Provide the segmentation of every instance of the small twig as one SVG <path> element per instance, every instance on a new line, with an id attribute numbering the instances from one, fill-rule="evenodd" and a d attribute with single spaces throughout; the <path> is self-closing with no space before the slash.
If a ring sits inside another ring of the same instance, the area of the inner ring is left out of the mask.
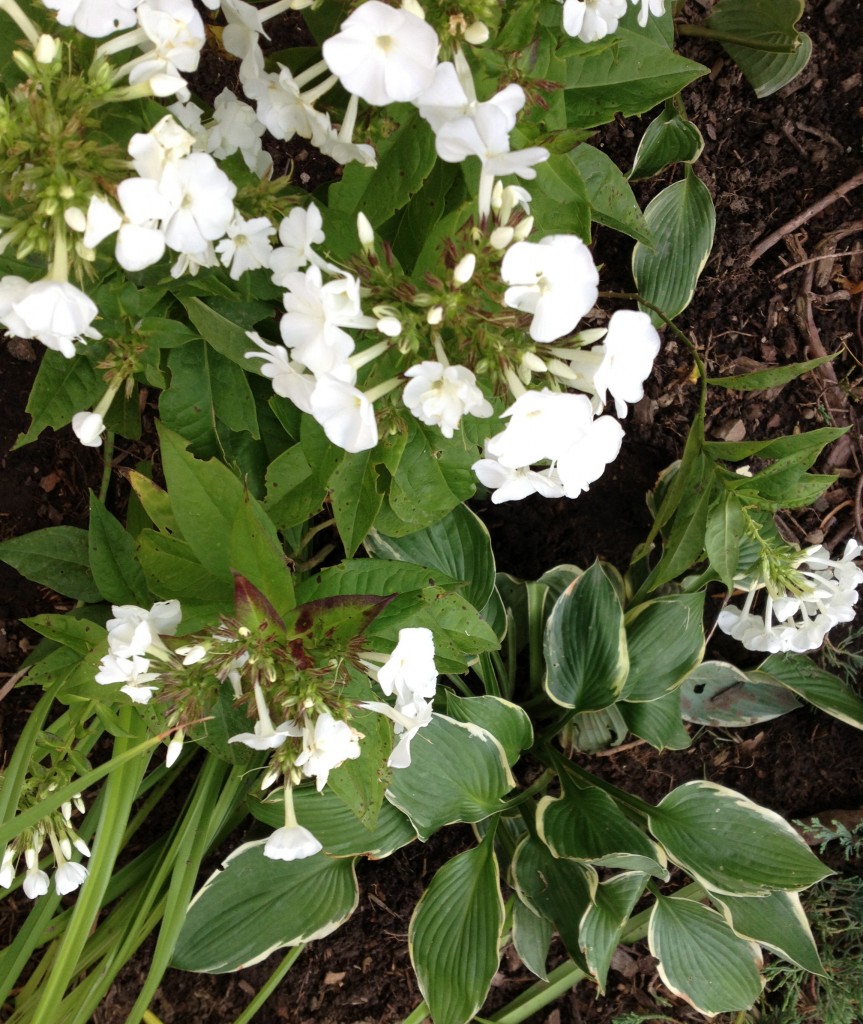
<path id="1" fill-rule="evenodd" d="M 823 532 L 827 524 L 842 510 L 853 505 L 853 503 L 849 498 L 829 511 L 819 524 L 819 531 Z"/>
<path id="2" fill-rule="evenodd" d="M 29 672 L 31 666 L 27 666 L 10 675 L 6 682 L 0 690 L 0 702 L 4 699 L 24 676 Z"/>
<path id="3" fill-rule="evenodd" d="M 855 489 L 854 506 L 853 513 L 858 541 L 863 542 L 863 519 L 861 516 L 861 499 L 863 499 L 863 473 L 858 478 L 857 484 Z"/>
<path id="4" fill-rule="evenodd" d="M 645 744 L 646 740 L 639 739 L 606 750 L 593 751 L 591 756 L 598 757 L 608 757 L 618 753 L 627 751 L 638 747 Z"/>
<path id="5" fill-rule="evenodd" d="M 860 251 L 858 250 L 852 250 L 841 252 L 837 251 L 825 253 L 821 255 L 814 256 L 804 260 L 799 261 L 787 267 L 774 276 L 772 280 L 777 280 L 802 267 L 811 263 L 816 263 L 828 258 L 835 258 L 851 256 Z"/>
<path id="6" fill-rule="evenodd" d="M 825 196 L 777 229 L 765 238 L 753 248 L 747 260 L 747 266 L 751 266 L 766 252 L 781 239 L 801 226 L 848 193 L 863 184 L 863 170 L 838 186 Z"/>

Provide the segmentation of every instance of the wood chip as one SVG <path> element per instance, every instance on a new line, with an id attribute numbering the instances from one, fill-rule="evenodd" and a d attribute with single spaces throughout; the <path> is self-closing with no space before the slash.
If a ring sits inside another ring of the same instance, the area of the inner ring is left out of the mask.
<path id="1" fill-rule="evenodd" d="M 339 985 L 344 979 L 346 975 L 346 971 L 342 971 L 338 972 L 327 972 L 324 978 L 324 986 L 333 985 Z"/>

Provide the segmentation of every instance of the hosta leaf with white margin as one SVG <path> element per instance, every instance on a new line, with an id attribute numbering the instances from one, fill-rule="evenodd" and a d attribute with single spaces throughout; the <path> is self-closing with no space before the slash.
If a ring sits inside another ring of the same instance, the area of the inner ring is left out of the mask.
<path id="1" fill-rule="evenodd" d="M 704 591 L 691 594 L 672 594 L 648 601 L 629 610 L 625 618 L 626 643 L 629 654 L 629 672 L 620 696 L 628 702 L 651 701 L 663 696 L 675 688 L 689 671 L 702 661 L 705 641 L 702 623 Z"/>
<path id="2" fill-rule="evenodd" d="M 424 529 L 398 537 L 389 537 L 373 529 L 366 539 L 365 546 L 371 557 L 406 561 L 440 570 L 453 580 L 463 581 L 465 585 L 460 592 L 477 610 L 483 610 L 494 588 L 495 566 L 489 532 L 479 518 L 463 504 L 459 504 L 443 518 Z"/>
<path id="3" fill-rule="evenodd" d="M 553 933 L 553 927 L 549 919 L 537 912 L 515 894 L 512 906 L 512 941 L 517 953 L 526 967 L 541 980 L 547 980 L 546 962 Z"/>
<path id="4" fill-rule="evenodd" d="M 773 683 L 786 687 L 821 710 L 857 728 L 863 728 L 863 701 L 842 680 L 820 668 L 805 656 L 793 654 L 775 654 L 767 658 L 750 676 L 753 681 Z"/>
<path id="5" fill-rule="evenodd" d="M 647 128 L 639 143 L 629 178 L 633 180 L 651 177 L 673 163 L 693 163 L 700 155 L 704 147 L 704 140 L 697 126 L 683 117 L 674 107 L 666 106 Z"/>
<path id="6" fill-rule="evenodd" d="M 651 952 L 659 961 L 658 968 L 660 976 L 667 987 L 708 1017 L 724 1012 L 740 1011 L 749 1008 L 761 994 L 763 983 L 760 973 L 762 958 L 759 946 L 736 935 L 717 912 L 694 901 L 677 897 L 658 897 L 650 917 L 648 932 L 648 941 Z"/>
<path id="7" fill-rule="evenodd" d="M 778 891 L 762 897 L 736 897 L 725 895 L 710 894 L 711 899 L 737 934 L 757 942 L 783 958 L 811 973 L 824 975 L 824 971 L 800 897 L 797 893 Z"/>
<path id="8" fill-rule="evenodd" d="M 416 839 L 416 833 L 407 817 L 389 802 L 383 802 L 373 830 L 367 829 L 337 795 L 327 787 L 319 794 L 314 786 L 304 786 L 293 789 L 294 809 L 299 823 L 310 830 L 321 843 L 326 854 L 336 857 L 355 856 L 367 856 L 373 859 L 381 859 Z M 262 801 L 250 799 L 249 807 L 255 818 L 275 828 L 284 825 L 284 797 L 281 791 Z"/>
<path id="9" fill-rule="evenodd" d="M 633 274 L 639 294 L 673 319 L 689 305 L 698 280 L 712 249 L 715 226 L 715 212 L 709 191 L 687 164 L 684 179 L 667 187 L 650 202 L 645 210 L 645 219 L 653 241 L 651 248 L 639 243 L 634 247 L 632 261 Z M 661 326 L 663 320 L 651 310 L 644 308 L 656 326 Z"/>
<path id="10" fill-rule="evenodd" d="M 464 698 L 447 689 L 445 693 L 446 714 L 456 721 L 474 724 L 488 731 L 500 742 L 510 766 L 515 764 L 523 750 L 529 749 L 533 742 L 533 729 L 529 716 L 521 707 L 499 697 L 488 695 Z"/>
<path id="11" fill-rule="evenodd" d="M 249 966 L 264 959 L 274 950 L 328 935 L 347 919 L 356 907 L 358 895 L 353 858 L 330 858 L 321 853 L 309 858 L 289 862 L 273 860 L 264 856 L 263 849 L 266 839 L 242 845 L 223 862 L 223 868 L 213 874 L 191 903 L 173 955 L 172 966 L 182 970 L 211 973 L 223 973 Z"/>
<path id="12" fill-rule="evenodd" d="M 476 822 L 502 809 L 501 799 L 514 785 L 503 747 L 491 734 L 473 724 L 457 722 L 442 715 L 434 714 L 430 723 L 417 732 L 410 744 L 411 764 L 394 772 L 385 797 L 410 818 L 421 839 L 425 840 L 442 826 L 456 822 Z"/>
<path id="13" fill-rule="evenodd" d="M 721 0 L 714 8 L 707 24 L 709 28 L 748 40 L 750 45 L 739 45 L 722 40 L 723 47 L 737 64 L 760 99 L 770 96 L 792 80 L 807 64 L 812 52 L 812 41 L 806 33 L 798 32 L 794 27 L 804 12 L 804 0 Z M 758 43 L 786 45 L 792 52 L 780 53 L 759 49 Z"/>
<path id="14" fill-rule="evenodd" d="M 520 898 L 537 912 L 553 922 L 570 956 L 583 971 L 590 972 L 580 945 L 580 926 L 585 914 L 593 904 L 598 881 L 596 871 L 590 866 L 579 862 L 554 857 L 546 845 L 536 838 L 526 837 L 517 848 L 511 866 L 511 882 Z"/>
<path id="15" fill-rule="evenodd" d="M 592 212 L 592 219 L 602 225 L 623 233 L 641 242 L 650 245 L 652 240 L 643 215 L 631 187 L 622 171 L 604 152 L 587 144 L 580 144 L 570 154 L 570 159 L 583 180 Z"/>
<path id="16" fill-rule="evenodd" d="M 485 999 L 499 964 L 499 945 L 504 919 L 504 909 L 493 842 L 493 833 L 489 833 L 480 845 L 453 858 L 438 870 L 416 907 L 409 927 L 409 948 L 418 983 L 435 1024 L 465 1024 L 470 1021 Z"/>
<path id="17" fill-rule="evenodd" d="M 599 561 L 595 563 L 567 588 L 555 604 L 546 622 L 543 645 L 546 664 L 545 688 L 552 700 L 561 705 L 583 711 L 601 709 L 614 703 L 620 696 L 629 668 L 622 607 L 615 588 Z"/>
<path id="18" fill-rule="evenodd" d="M 681 723 L 681 700 L 678 688 L 653 701 L 632 703 L 620 701 L 615 705 L 630 731 L 640 738 L 645 740 L 658 750 L 670 749 L 675 750 L 686 749 L 692 742 L 692 738 Z"/>
<path id="19" fill-rule="evenodd" d="M 731 895 L 761 896 L 776 890 L 801 890 L 830 874 L 788 822 L 775 812 L 760 806 L 737 792 L 712 782 L 696 780 L 678 787 L 666 796 L 649 816 L 649 827 L 654 836 L 665 848 L 670 858 L 708 890 Z"/>
<path id="20" fill-rule="evenodd" d="M 565 783 L 561 797 L 544 797 L 539 803 L 536 813 L 537 834 L 555 856 L 591 863 L 601 867 L 639 871 L 667 879 L 666 860 L 663 850 L 624 814 L 610 795 L 595 787 L 582 789 L 571 783 Z"/>
<path id="21" fill-rule="evenodd" d="M 680 688 L 681 715 L 687 721 L 714 727 L 742 727 L 771 720 L 799 707 L 800 703 L 791 691 L 783 686 L 760 681 L 753 681 L 750 675 L 728 663 L 717 661 L 705 661 L 685 677 Z"/>
<path id="22" fill-rule="evenodd" d="M 584 753 L 592 753 L 602 750 L 608 750 L 623 743 L 629 730 L 617 704 L 595 712 L 582 712 L 575 715 L 568 724 L 568 742 L 576 749 Z"/>
<path id="23" fill-rule="evenodd" d="M 645 889 L 647 876 L 639 872 L 624 872 L 599 884 L 595 893 L 595 901 L 585 914 L 581 928 L 581 944 L 590 971 L 601 991 L 605 991 L 605 981 L 612 958 L 634 906 Z"/>

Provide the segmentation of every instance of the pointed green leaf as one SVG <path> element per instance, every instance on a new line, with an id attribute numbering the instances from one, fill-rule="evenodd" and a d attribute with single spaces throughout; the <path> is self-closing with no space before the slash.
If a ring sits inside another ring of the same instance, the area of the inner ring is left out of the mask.
<path id="1" fill-rule="evenodd" d="M 286 616 L 295 605 L 293 577 L 275 527 L 259 503 L 246 490 L 236 510 L 231 532 L 228 557 L 231 572 L 240 573 L 264 593 L 279 615 Z"/>
<path id="2" fill-rule="evenodd" d="M 538 233 L 564 232 L 577 235 L 586 243 L 590 242 L 591 209 L 585 184 L 570 153 L 552 155 L 537 167 L 537 174 L 532 189 L 531 214 L 535 217 Z"/>
<path id="3" fill-rule="evenodd" d="M 670 165 L 678 163 L 693 163 L 700 155 L 704 147 L 704 140 L 696 125 L 682 117 L 674 107 L 665 107 L 647 128 L 639 144 L 629 178 L 633 180 L 652 177 Z"/>
<path id="4" fill-rule="evenodd" d="M 553 926 L 545 916 L 539 914 L 531 907 L 515 895 L 512 910 L 512 938 L 516 951 L 526 967 L 541 980 L 547 980 L 546 962 L 553 933 Z"/>
<path id="5" fill-rule="evenodd" d="M 658 897 L 650 917 L 648 940 L 651 951 L 659 960 L 658 969 L 663 982 L 674 992 L 707 1016 L 747 1009 L 756 1001 L 764 986 L 759 971 L 763 960 L 758 945 L 737 936 L 717 912 L 693 901 L 674 897 Z"/>
<path id="6" fill-rule="evenodd" d="M 649 818 L 650 831 L 665 848 L 670 858 L 707 889 L 720 894 L 760 896 L 779 889 L 798 890 L 813 884 L 830 873 L 818 860 L 801 837 L 784 818 L 734 791 L 711 782 L 696 780 L 678 787 L 664 798 Z"/>
<path id="7" fill-rule="evenodd" d="M 751 676 L 753 680 L 770 682 L 784 686 L 821 710 L 857 728 L 863 728 L 863 700 L 840 679 L 817 666 L 807 657 L 794 654 L 776 654 L 767 658 Z"/>
<path id="8" fill-rule="evenodd" d="M 26 411 L 32 416 L 29 429 L 18 437 L 14 445 L 16 449 L 36 439 L 46 427 L 58 429 L 68 424 L 76 412 L 93 407 L 105 391 L 105 381 L 88 359 L 82 356 L 68 360 L 58 352 L 50 350 L 44 352 L 39 369 L 28 399 Z"/>
<path id="9" fill-rule="evenodd" d="M 601 992 L 605 992 L 605 981 L 612 959 L 630 915 L 637 901 L 645 889 L 646 875 L 639 872 L 626 872 L 602 882 L 597 888 L 594 903 L 585 914 L 581 930 L 581 944 L 591 974 L 596 981 Z"/>
<path id="10" fill-rule="evenodd" d="M 90 496 L 90 518 L 88 534 L 88 546 L 90 565 L 94 580 L 103 598 L 110 603 L 118 605 L 131 604 L 148 605 L 149 594 L 144 575 L 135 557 L 135 544 L 132 538 L 121 525 L 107 510 L 99 498 L 91 491 Z"/>
<path id="11" fill-rule="evenodd" d="M 329 479 L 333 512 L 337 528 L 347 556 L 352 556 L 360 545 L 373 524 L 383 501 L 383 495 L 378 490 L 377 483 L 378 479 L 373 452 L 367 451 L 346 455 Z"/>
<path id="12" fill-rule="evenodd" d="M 623 611 L 615 588 L 600 563 L 596 563 L 569 586 L 555 604 L 546 622 L 544 642 L 547 675 L 545 685 L 547 692 L 556 703 L 582 711 L 601 709 L 614 703 L 619 697 L 629 670 L 626 637 L 623 622 Z"/>
<path id="13" fill-rule="evenodd" d="M 0 559 L 13 567 L 26 578 L 51 589 L 62 595 L 89 603 L 97 602 L 103 599 L 90 570 L 87 531 L 69 526 L 57 526 L 39 530 L 3 541 L 0 545 Z"/>
<path id="14" fill-rule="evenodd" d="M 706 382 L 710 385 L 741 391 L 756 391 L 779 387 L 832 360 L 836 356 L 824 356 L 809 360 L 733 376 L 708 378 Z M 755 444 L 766 446 L 772 442 L 755 442 Z M 825 430 L 834 430 L 843 428 L 821 428 Z"/>
<path id="15" fill-rule="evenodd" d="M 74 651 L 83 657 L 105 642 L 106 632 L 102 626 L 86 619 L 80 619 L 71 614 L 46 614 L 25 618 L 20 621 L 41 635 Z M 32 682 L 32 669 L 27 678 Z"/>
<path id="16" fill-rule="evenodd" d="M 715 497 L 708 512 L 705 530 L 705 549 L 712 568 L 729 591 L 733 591 L 733 578 L 737 570 L 741 543 L 746 528 L 740 499 L 732 492 L 724 492 Z"/>
<path id="17" fill-rule="evenodd" d="M 630 610 L 625 617 L 626 643 L 629 654 L 629 673 L 621 693 L 622 698 L 629 702 L 652 701 L 673 690 L 682 680 L 703 659 L 705 643 L 702 623 L 704 591 L 691 594 L 676 594 L 664 596 L 646 602 Z"/>
<path id="18" fill-rule="evenodd" d="M 692 742 L 692 738 L 681 723 L 681 702 L 679 688 L 653 701 L 634 703 L 620 701 L 616 706 L 619 710 L 629 730 L 637 736 L 645 740 L 658 750 L 679 750 L 688 748 Z"/>
<path id="19" fill-rule="evenodd" d="M 128 473 L 128 479 L 137 497 L 153 525 L 161 532 L 173 535 L 181 539 L 182 535 L 171 507 L 170 499 L 166 491 L 142 473 L 133 470 Z"/>
<path id="20" fill-rule="evenodd" d="M 491 833 L 479 846 L 454 857 L 438 871 L 417 905 L 410 924 L 409 941 L 411 956 L 420 989 L 436 1024 L 467 1024 L 484 1001 L 499 963 L 498 947 L 505 915 Z"/>
<path id="21" fill-rule="evenodd" d="M 588 144 L 581 144 L 574 149 L 570 155 L 572 161 L 584 181 L 594 220 L 598 223 L 623 233 L 649 246 L 652 240 L 643 215 L 631 187 L 623 173 L 605 153 Z"/>
<path id="22" fill-rule="evenodd" d="M 179 599 L 184 603 L 184 620 L 187 602 L 212 603 L 223 608 L 225 612 L 232 608 L 233 589 L 230 577 L 218 577 L 202 566 L 188 544 L 181 540 L 150 530 L 144 530 L 138 538 L 137 556 L 151 592 L 161 600 Z"/>
<path id="23" fill-rule="evenodd" d="M 264 840 L 242 845 L 224 861 L 222 869 L 213 874 L 191 903 L 173 955 L 172 965 L 181 970 L 211 973 L 223 973 L 247 967 L 264 959 L 276 949 L 327 936 L 346 920 L 356 907 L 358 895 L 353 858 L 331 859 L 321 853 L 309 858 L 288 862 L 269 859 L 263 853 Z"/>
<path id="24" fill-rule="evenodd" d="M 501 698 L 489 695 L 464 698 L 447 689 L 445 693 L 447 715 L 457 721 L 476 725 L 491 733 L 499 742 L 506 753 L 508 764 L 514 766 L 522 751 L 531 747 L 533 740 L 533 729 L 528 715 L 521 707 Z"/>

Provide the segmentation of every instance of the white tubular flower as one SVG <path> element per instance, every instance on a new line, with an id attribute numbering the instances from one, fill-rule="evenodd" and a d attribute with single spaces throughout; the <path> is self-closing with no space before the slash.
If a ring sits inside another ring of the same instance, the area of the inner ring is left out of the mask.
<path id="1" fill-rule="evenodd" d="M 566 497 L 575 498 L 601 476 L 608 464 L 615 460 L 620 450 L 624 432 L 619 422 L 609 415 L 593 419 L 589 400 L 584 396 L 575 396 L 584 398 L 585 407 L 590 417 L 577 425 L 573 424 L 570 442 L 558 459 L 556 466 Z"/>
<path id="2" fill-rule="evenodd" d="M 619 19 L 627 12 L 626 0 L 565 0 L 563 12 L 563 27 L 568 35 L 579 38 L 586 43 L 597 41 L 616 31 Z"/>
<path id="3" fill-rule="evenodd" d="M 338 76 L 346 90 L 371 104 L 381 106 L 394 102 L 411 102 L 432 84 L 439 46 L 437 34 L 425 21 L 403 8 L 395 8 L 376 0 L 367 0 L 344 21 L 338 33 L 324 42 L 322 49 L 324 59 L 332 72 Z"/>
<path id="4" fill-rule="evenodd" d="M 141 0 L 137 10 L 139 25 L 154 47 L 154 59 L 164 62 L 177 72 L 194 72 L 197 68 L 201 51 L 206 39 L 203 21 L 190 0 Z M 135 80 L 130 73 L 130 82 Z"/>
<path id="5" fill-rule="evenodd" d="M 564 496 L 564 489 L 556 471 L 550 468 L 542 471 L 536 471 L 528 467 L 513 469 L 505 467 L 494 458 L 484 458 L 473 464 L 472 469 L 480 483 L 492 490 L 491 501 L 495 504 L 522 499 L 536 493 L 547 498 L 559 498 Z"/>
<path id="6" fill-rule="evenodd" d="M 84 35 L 94 38 L 101 38 L 117 31 L 131 29 L 137 24 L 136 8 L 140 0 L 43 0 L 44 6 L 56 12 L 58 22 L 65 26 L 73 26 Z"/>
<path id="7" fill-rule="evenodd" d="M 321 426 L 330 441 L 351 454 L 375 448 L 379 438 L 373 404 L 364 393 L 352 385 L 328 375 L 320 376 L 311 396 L 311 413 Z"/>
<path id="8" fill-rule="evenodd" d="M 245 358 L 262 358 L 261 373 L 272 381 L 273 389 L 276 394 L 289 399 L 300 411 L 312 414 L 311 395 L 316 383 L 315 378 L 302 372 L 304 368 L 302 364 L 292 361 L 288 351 L 284 346 L 267 344 L 256 332 L 247 332 L 247 336 L 263 351 L 251 351 L 244 354 Z"/>
<path id="9" fill-rule="evenodd" d="M 49 875 L 38 867 L 38 851 L 29 846 L 24 852 L 27 869 L 22 885 L 25 895 L 32 900 L 47 893 L 50 882 Z"/>
<path id="10" fill-rule="evenodd" d="M 504 430 L 486 442 L 486 453 L 508 469 L 519 469 L 546 459 L 557 460 L 570 442 L 574 423 L 584 422 L 585 414 L 582 403 L 587 405 L 587 418 L 591 419 L 590 403 L 585 397 L 543 389 L 539 391 L 528 391 L 519 397 L 501 417 L 509 420 Z"/>
<path id="11" fill-rule="evenodd" d="M 129 696 L 134 703 L 147 704 L 158 687 L 149 684 L 159 679 L 159 673 L 150 672 L 150 660 L 142 656 L 122 657 L 110 653 L 101 659 L 99 669 L 94 680 L 101 685 L 123 683 L 121 690 Z"/>
<path id="12" fill-rule="evenodd" d="M 640 311 L 617 310 L 609 321 L 608 332 L 599 348 L 603 355 L 602 363 L 594 376 L 593 383 L 600 401 L 604 406 L 607 391 L 614 397 L 616 414 L 621 418 L 627 414 L 627 403 L 634 404 L 644 397 L 643 384 L 652 371 L 654 361 L 660 350 L 660 338 L 648 315 Z"/>
<path id="13" fill-rule="evenodd" d="M 322 851 L 322 845 L 308 829 L 299 825 L 281 827 L 271 834 L 264 847 L 264 856 L 276 860 L 290 861 L 309 858 Z"/>
<path id="14" fill-rule="evenodd" d="M 399 739 L 388 760 L 388 766 L 395 768 L 409 767 L 411 762 L 410 743 L 419 730 L 429 724 L 433 715 L 431 702 L 417 698 L 414 702 L 394 708 L 384 702 L 363 702 L 360 706 L 388 717 L 394 724 L 394 731 Z"/>
<path id="15" fill-rule="evenodd" d="M 194 254 L 205 251 L 208 242 L 221 238 L 225 234 L 234 215 L 233 199 L 236 193 L 236 187 L 208 153 L 192 153 L 176 163 L 167 165 L 159 181 L 158 191 L 169 203 L 171 211 L 161 225 L 168 246 L 176 252 Z"/>
<path id="16" fill-rule="evenodd" d="M 598 273 L 589 249 L 576 235 L 551 235 L 536 243 L 525 241 L 516 242 L 506 252 L 501 264 L 501 277 L 509 286 L 504 295 L 504 303 L 512 308 L 533 314 L 529 335 L 535 342 L 551 342 L 570 333 L 581 318 L 592 308 L 598 296 Z"/>
<path id="17" fill-rule="evenodd" d="M 0 888 L 7 889 L 11 887 L 14 881 L 17 856 L 14 847 L 7 845 L 4 851 L 0 868 Z"/>
<path id="18" fill-rule="evenodd" d="M 238 99 L 227 87 L 216 98 L 214 104 L 213 121 L 206 135 L 206 149 L 217 159 L 226 158 L 239 150 L 250 170 L 256 170 L 262 149 L 261 137 L 265 129 L 256 114 L 254 108 Z"/>
<path id="19" fill-rule="evenodd" d="M 323 222 L 321 212 L 313 202 L 306 208 L 294 207 L 281 222 L 278 229 L 278 235 L 281 245 L 272 251 L 269 262 L 273 283 L 282 288 L 287 288 L 287 275 L 294 273 L 312 263 L 320 265 L 321 261 L 311 246 L 321 244 L 326 240 L 322 227 Z"/>
<path id="20" fill-rule="evenodd" d="M 426 627 L 407 627 L 399 630 L 398 642 L 388 659 L 377 671 L 377 682 L 384 694 L 388 696 L 395 694 L 398 706 L 412 704 L 417 698 L 432 699 L 436 692 L 438 672 L 434 660 L 435 651 L 433 633 Z"/>
<path id="21" fill-rule="evenodd" d="M 426 361 L 407 370 L 404 375 L 411 379 L 405 388 L 402 396 L 404 403 L 414 416 L 425 424 L 439 427 L 444 437 L 451 438 L 458 427 L 462 416 L 469 415 L 486 418 L 492 415 L 493 409 L 477 385 L 475 376 L 468 368 L 459 366 L 447 366 L 435 361 Z"/>
<path id="22" fill-rule="evenodd" d="M 276 230 L 267 217 L 258 217 L 248 221 L 236 212 L 227 229 L 227 236 L 215 246 L 223 264 L 230 268 L 229 275 L 232 280 L 238 280 L 241 275 L 247 271 L 267 267 L 272 253 L 272 248 L 269 238 Z"/>
<path id="23" fill-rule="evenodd" d="M 84 293 L 67 281 L 44 279 L 27 286 L 19 298 L 11 304 L 13 313 L 24 326 L 25 332 L 20 336 L 39 340 L 47 347 L 59 352 L 68 359 L 75 356 L 75 343 L 87 337 L 97 339 L 102 335 L 90 325 L 99 313 L 95 303 Z M 9 326 L 8 315 L 4 321 Z"/>
<path id="24" fill-rule="evenodd" d="M 67 860 L 61 855 L 58 859 L 58 865 L 54 877 L 55 892 L 59 895 L 66 895 L 78 889 L 88 877 L 88 870 L 83 864 Z"/>
<path id="25" fill-rule="evenodd" d="M 5 275 L 0 280 L 0 321 L 6 328 L 9 334 L 22 338 L 28 338 L 32 337 L 27 324 L 14 311 L 14 304 L 23 297 L 30 284 L 27 280 L 16 275 Z"/>
<path id="26" fill-rule="evenodd" d="M 180 602 L 175 599 L 156 603 L 148 610 L 135 605 L 112 606 L 113 617 L 106 622 L 109 650 L 119 658 L 132 658 L 145 655 L 150 647 L 162 648 L 160 635 L 175 635 L 181 621 L 182 613 Z"/>
<path id="27" fill-rule="evenodd" d="M 303 729 L 292 721 L 286 721 L 278 726 L 274 726 L 259 683 L 255 682 L 254 691 L 257 713 L 257 719 L 252 733 L 241 733 L 229 738 L 228 743 L 241 743 L 255 750 L 275 749 L 282 745 L 288 737 L 298 737 L 303 735 Z"/>
<path id="28" fill-rule="evenodd" d="M 453 269 L 453 283 L 456 288 L 469 282 L 473 275 L 476 265 L 476 255 L 473 253 L 468 253 L 460 259 L 458 263 Z"/>
<path id="29" fill-rule="evenodd" d="M 150 178 L 157 181 L 161 178 L 166 167 L 176 163 L 191 153 L 196 140 L 194 136 L 179 124 L 173 116 L 167 114 L 147 133 L 137 133 L 132 136 L 127 147 L 127 151 L 131 157 L 135 171 L 141 178 Z"/>
<path id="30" fill-rule="evenodd" d="M 634 5 L 640 5 L 640 10 L 638 16 L 638 22 L 641 27 L 645 27 L 650 13 L 657 17 L 663 15 L 665 11 L 665 0 L 631 0 Z"/>
<path id="31" fill-rule="evenodd" d="M 72 429 L 81 444 L 88 447 L 101 447 L 103 433 L 105 429 L 103 417 L 96 412 L 88 411 L 82 411 L 73 415 L 71 422 Z"/>
<path id="32" fill-rule="evenodd" d="M 309 728 L 304 732 L 304 747 L 294 764 L 302 768 L 304 777 L 316 777 L 316 787 L 319 793 L 324 788 L 330 772 L 341 765 L 346 760 L 359 758 L 360 754 L 360 734 L 345 722 L 336 719 L 326 711 L 317 717 L 313 729 Z"/>

